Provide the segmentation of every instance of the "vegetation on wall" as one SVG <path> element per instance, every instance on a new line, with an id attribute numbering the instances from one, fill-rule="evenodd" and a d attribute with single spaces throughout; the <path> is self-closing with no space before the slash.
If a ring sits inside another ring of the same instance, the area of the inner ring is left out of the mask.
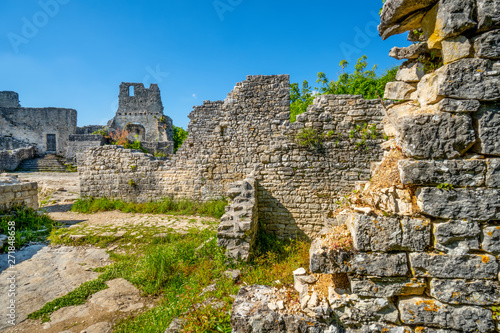
<path id="1" fill-rule="evenodd" d="M 308 106 L 312 104 L 313 100 L 316 95 L 329 94 L 341 94 L 362 95 L 367 99 L 376 99 L 377 95 L 383 95 L 387 83 L 395 80 L 398 66 L 387 69 L 381 76 L 376 74 L 377 65 L 373 65 L 372 69 L 367 69 L 368 64 L 367 60 L 367 56 L 363 56 L 357 60 L 353 73 L 348 73 L 346 70 L 349 64 L 346 60 L 341 60 L 340 65 L 342 72 L 336 81 L 330 81 L 323 72 L 318 73 L 316 82 L 320 86 L 312 88 L 307 81 L 303 81 L 301 88 L 298 83 L 291 83 L 290 88 L 291 105 L 290 108 L 290 121 L 294 122 L 297 115 L 306 111 Z"/>

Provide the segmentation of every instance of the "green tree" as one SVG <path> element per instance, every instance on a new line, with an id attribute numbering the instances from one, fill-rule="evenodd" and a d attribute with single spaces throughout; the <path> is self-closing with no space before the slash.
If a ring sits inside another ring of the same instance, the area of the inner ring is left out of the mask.
<path id="1" fill-rule="evenodd" d="M 396 80 L 395 79 L 396 74 L 399 67 L 397 66 L 388 69 L 381 75 L 377 76 L 376 72 L 377 64 L 368 70 L 367 56 L 361 56 L 355 65 L 353 74 L 345 71 L 349 64 L 346 60 L 342 60 L 339 64 L 342 70 L 336 81 L 330 81 L 324 72 L 318 72 L 316 82 L 320 86 L 313 89 L 319 94 L 341 94 L 362 95 L 367 99 L 376 99 L 378 94 L 382 96 L 384 92 L 386 83 Z M 312 104 L 314 95 L 307 81 L 304 81 L 302 85 L 302 91 L 297 83 L 292 83 L 290 87 L 291 102 L 290 113 L 290 121 L 294 122 L 297 115 L 306 111 L 308 105 Z"/>
<path id="2" fill-rule="evenodd" d="M 291 122 L 295 122 L 296 116 L 306 111 L 308 106 L 311 105 L 314 98 L 310 87 L 307 81 L 303 81 L 302 88 L 299 88 L 299 83 L 292 83 L 290 87 L 290 96 L 291 100 L 290 111 L 290 116 Z"/>
<path id="3" fill-rule="evenodd" d="M 176 127 L 178 126 L 173 125 L 173 130 L 174 150 L 174 154 L 182 144 L 187 137 L 188 136 L 188 132 L 181 127 Z"/>

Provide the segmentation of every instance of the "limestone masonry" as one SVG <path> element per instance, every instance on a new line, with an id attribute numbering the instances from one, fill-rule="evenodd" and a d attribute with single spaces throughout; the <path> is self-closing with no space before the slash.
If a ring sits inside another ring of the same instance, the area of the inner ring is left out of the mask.
<path id="1" fill-rule="evenodd" d="M 166 196 L 187 197 L 205 200 L 222 197 L 234 182 L 240 181 L 253 172 L 256 180 L 256 202 L 258 206 L 258 217 L 266 229 L 284 237 L 309 237 L 318 233 L 338 205 L 338 201 L 353 190 L 357 182 L 369 180 L 372 163 L 382 159 L 382 150 L 379 145 L 383 141 L 381 121 L 383 117 L 382 105 L 377 100 L 365 100 L 360 96 L 326 95 L 318 97 L 305 113 L 298 116 L 295 123 L 289 123 L 290 114 L 289 79 L 287 75 L 273 76 L 249 76 L 246 81 L 237 84 L 225 101 L 209 102 L 195 108 L 189 116 L 188 137 L 176 154 L 168 161 L 156 160 L 151 156 L 117 147 L 108 146 L 88 149 L 78 165 L 81 179 L 81 192 L 84 196 L 117 198 L 141 201 L 157 200 Z M 323 138 L 315 145 L 300 145 L 295 138 L 303 132 Z"/>
<path id="2" fill-rule="evenodd" d="M 401 67 L 395 81 L 386 86 L 385 98 L 401 101 L 387 107 L 387 117 L 383 121 L 385 133 L 392 138 L 382 146 L 386 151 L 370 182 L 359 187 L 359 192 L 350 196 L 350 202 L 332 216 L 338 225 L 346 225 L 353 242 L 352 248 L 335 246 L 340 230 L 327 227 L 313 241 L 310 251 L 310 275 L 304 268 L 294 272 L 295 290 L 300 294 L 298 304 L 278 298 L 271 287 L 249 286 L 242 288 L 233 306 L 232 317 L 233 333 L 264 332 L 262 326 L 280 332 L 500 332 L 498 309 L 500 302 L 499 268 L 500 240 L 500 2 L 488 0 L 386 0 L 381 15 L 380 34 L 384 38 L 410 30 L 409 39 L 416 43 L 406 48 L 394 48 L 390 54 L 398 59 L 408 59 Z M 316 282 L 327 277 L 332 281 L 326 290 Z"/>
<path id="3" fill-rule="evenodd" d="M 0 174 L 0 211 L 5 211 L 19 206 L 23 206 L 34 209 L 38 209 L 38 199 L 37 182 L 20 182 L 17 178 L 17 176 L 14 177 L 7 174 Z"/>

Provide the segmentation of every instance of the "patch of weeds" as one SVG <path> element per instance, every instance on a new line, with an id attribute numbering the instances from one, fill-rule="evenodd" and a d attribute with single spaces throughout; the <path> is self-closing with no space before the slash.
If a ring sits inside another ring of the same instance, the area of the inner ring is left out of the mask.
<path id="1" fill-rule="evenodd" d="M 105 198 L 79 198 L 72 207 L 72 211 L 82 213 L 92 213 L 116 210 L 128 213 L 161 214 L 174 215 L 194 215 L 209 216 L 219 218 L 225 213 L 225 208 L 228 203 L 226 199 L 213 200 L 202 202 L 189 199 L 177 199 L 166 197 L 157 202 L 139 203 L 128 203 L 121 200 L 116 200 Z"/>
<path id="2" fill-rule="evenodd" d="M 440 189 L 447 191 L 450 191 L 454 189 L 454 186 L 452 184 L 448 183 L 442 183 L 438 185 L 437 188 Z"/>
<path id="3" fill-rule="evenodd" d="M 10 211 L 0 212 L 0 234 L 3 234 L 15 237 L 15 248 L 18 249 L 26 244 L 30 242 L 45 241 L 47 237 L 50 233 L 58 224 L 47 215 L 43 214 L 38 214 L 35 210 L 26 208 L 16 208 Z M 7 250 L 8 245 L 5 246 L 2 250 Z"/>
<path id="4" fill-rule="evenodd" d="M 78 305 L 84 304 L 89 297 L 95 293 L 108 288 L 105 283 L 106 279 L 106 276 L 102 276 L 97 279 L 90 281 L 84 283 L 79 287 L 66 295 L 56 299 L 46 304 L 39 310 L 28 315 L 28 319 L 40 319 L 44 322 L 50 321 L 50 315 L 55 311 L 63 307 Z"/>
<path id="5" fill-rule="evenodd" d="M 303 128 L 297 133 L 295 137 L 295 141 L 301 146 L 310 148 L 321 149 L 324 139 L 324 134 L 319 131 L 311 127 L 306 127 L 308 128 Z"/>

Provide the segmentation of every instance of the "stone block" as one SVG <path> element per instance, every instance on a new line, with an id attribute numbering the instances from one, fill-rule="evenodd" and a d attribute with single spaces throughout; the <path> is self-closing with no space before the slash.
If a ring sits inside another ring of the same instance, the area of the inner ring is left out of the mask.
<path id="1" fill-rule="evenodd" d="M 398 141 L 400 141 L 404 152 L 411 157 L 419 159 L 439 159 L 443 158 L 448 159 L 456 158 L 464 154 L 473 145 L 476 140 L 472 123 L 471 116 L 464 114 L 436 113 L 438 114 L 427 114 L 404 117 L 398 121 Z"/>
<path id="2" fill-rule="evenodd" d="M 481 230 L 478 223 L 476 222 L 464 220 L 456 220 L 453 221 L 434 224 L 434 232 L 435 247 L 439 250 L 448 252 L 457 248 L 460 247 L 477 250 L 479 249 L 479 241 Z"/>
<path id="3" fill-rule="evenodd" d="M 500 28 L 500 5 L 498 1 L 484 0 L 477 0 L 477 14 L 478 30 L 482 31 L 486 31 L 491 30 L 496 28 Z"/>
<path id="4" fill-rule="evenodd" d="M 487 32 L 473 39 L 474 53 L 475 57 L 490 59 L 500 59 L 500 29 Z"/>
<path id="5" fill-rule="evenodd" d="M 453 38 L 447 39 L 442 41 L 442 52 L 444 65 L 450 63 L 460 59 L 470 57 L 472 49 L 470 41 L 464 36 L 459 36 Z"/>
<path id="6" fill-rule="evenodd" d="M 498 255 L 500 254 L 500 226 L 487 226 L 483 228 L 483 235 L 482 248 L 483 250 L 493 254 Z"/>
<path id="7" fill-rule="evenodd" d="M 477 25 L 476 21 L 474 20 L 475 8 L 475 0 L 450 1 L 446 0 L 440 0 L 432 9 L 428 11 L 421 21 L 420 25 L 427 40 L 430 49 L 436 48 L 440 50 L 442 41 L 451 37 L 460 35 L 464 32 L 473 28 Z"/>
<path id="8" fill-rule="evenodd" d="M 465 332 L 490 332 L 494 330 L 494 324 L 492 318 L 492 312 L 483 308 L 470 306 L 451 306 L 432 299 L 416 297 L 400 300 L 398 307 L 401 316 L 401 320 L 404 324 L 421 325 L 449 329 L 454 329 Z"/>
<path id="9" fill-rule="evenodd" d="M 381 14 L 381 23 L 378 28 L 379 34 L 384 40 L 393 35 L 402 33 L 406 31 L 418 28 L 425 13 L 424 9 L 432 5 L 438 1 L 436 0 L 425 0 L 421 1 L 411 0 L 389 0 L 384 3 Z"/>
<path id="10" fill-rule="evenodd" d="M 474 147 L 474 151 L 481 154 L 500 156 L 500 140 L 497 139 L 500 137 L 500 103 L 491 103 L 489 104 L 483 104 L 478 112 L 473 114 L 474 125 L 476 129 L 477 141 Z"/>
<path id="11" fill-rule="evenodd" d="M 351 287 L 352 293 L 362 296 L 371 297 L 392 297 L 397 296 L 420 295 L 424 293 L 426 286 L 425 279 L 421 278 L 393 277 L 379 278 L 369 277 L 361 278 L 353 277 L 351 280 Z"/>
<path id="12" fill-rule="evenodd" d="M 477 189 L 464 189 L 460 188 L 451 190 L 440 189 L 436 188 L 426 187 L 417 190 L 417 203 L 422 213 L 438 218 L 455 219 L 467 219 L 481 221 L 496 220 L 500 219 L 500 190 L 479 188 Z"/>
<path id="13" fill-rule="evenodd" d="M 485 184 L 485 175 L 487 167 L 486 161 L 482 160 L 446 160 L 442 161 L 428 160 L 415 160 L 408 159 L 398 161 L 398 167 L 402 183 L 406 185 L 438 185 L 442 183 L 448 183 L 454 186 L 473 186 L 477 187 Z"/>
<path id="14" fill-rule="evenodd" d="M 310 261 L 310 271 L 313 273 L 332 274 L 347 273 L 352 271 L 351 264 L 350 262 L 353 256 L 353 253 L 334 249 L 328 247 L 323 244 L 321 238 L 315 238 L 312 243 L 309 251 Z"/>
<path id="15" fill-rule="evenodd" d="M 358 325 L 362 323 L 368 323 L 376 321 L 380 321 L 394 323 L 398 323 L 398 312 L 396 306 L 388 298 L 381 298 L 361 299 L 356 295 L 341 296 L 341 297 L 328 299 L 333 311 L 342 323 L 347 326 Z"/>
<path id="16" fill-rule="evenodd" d="M 444 98 L 436 104 L 437 110 L 444 112 L 460 113 L 461 112 L 475 112 L 479 110 L 480 106 L 480 102 L 476 100 L 463 100 L 448 98 Z"/>
<path id="17" fill-rule="evenodd" d="M 412 95 L 417 89 L 416 83 L 415 85 L 410 83 L 399 81 L 388 82 L 385 88 L 384 97 L 385 99 L 400 100 L 412 100 Z"/>
<path id="18" fill-rule="evenodd" d="M 451 278 L 466 279 L 496 279 L 498 272 L 498 265 L 494 256 L 490 255 L 478 255 L 474 254 L 456 255 L 452 255 L 433 253 L 409 253 L 410 265 L 414 276 L 419 277 Z"/>
<path id="19" fill-rule="evenodd" d="M 389 277 L 394 276 L 406 276 L 408 272 L 408 264 L 407 257 L 405 253 L 390 254 L 386 253 L 358 253 L 351 259 L 352 273 L 364 276 Z"/>
<path id="20" fill-rule="evenodd" d="M 494 101 L 500 99 L 500 77 L 497 75 L 491 75 L 493 66 L 493 61 L 486 59 L 468 58 L 466 59 L 461 59 L 452 63 L 445 65 L 434 72 L 435 73 L 426 74 L 419 83 L 417 92 L 419 101 L 422 106 L 439 102 L 442 98 L 446 97 L 458 99 L 469 99 L 485 101 Z"/>
<path id="21" fill-rule="evenodd" d="M 492 188 L 500 188 L 500 159 L 488 159 L 487 162 L 488 168 L 487 166 L 486 181 L 486 186 Z"/>
<path id="22" fill-rule="evenodd" d="M 345 333 L 412 333 L 414 332 L 412 328 L 399 325 L 394 325 L 379 323 L 371 323 L 369 324 L 363 325 L 359 328 L 347 328 Z"/>
<path id="23" fill-rule="evenodd" d="M 426 247 L 430 245 L 430 221 L 423 219 L 417 219 L 406 217 L 388 217 L 353 213 L 345 220 L 353 239 L 353 245 L 356 250 L 361 251 L 375 251 L 379 252 L 398 251 L 423 251 Z"/>
<path id="24" fill-rule="evenodd" d="M 427 46 L 427 43 L 423 42 L 425 43 L 421 43 L 413 44 L 407 47 L 393 47 L 390 51 L 389 56 L 399 60 L 407 59 L 412 60 L 416 59 L 421 55 L 425 54 L 430 51 L 429 50 Z"/>
<path id="25" fill-rule="evenodd" d="M 430 296 L 444 303 L 460 305 L 473 305 L 486 306 L 500 304 L 500 284 L 498 281 L 486 280 L 474 280 L 452 279 L 431 279 L 430 286 Z"/>
<path id="26" fill-rule="evenodd" d="M 415 62 L 408 65 L 404 65 L 399 69 L 397 73 L 396 78 L 397 81 L 401 81 L 409 83 L 414 83 L 419 82 L 424 75 L 425 75 L 424 66 L 422 63 Z"/>

